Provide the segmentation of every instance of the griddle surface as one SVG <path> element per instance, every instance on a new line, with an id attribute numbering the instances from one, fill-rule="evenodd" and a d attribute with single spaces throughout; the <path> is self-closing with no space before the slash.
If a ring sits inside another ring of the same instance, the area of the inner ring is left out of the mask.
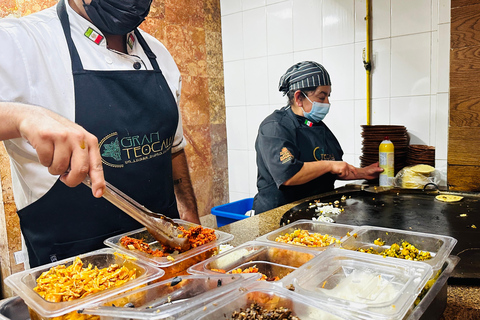
<path id="1" fill-rule="evenodd" d="M 362 190 L 342 192 L 340 188 L 338 193 L 334 194 L 328 193 L 323 196 L 319 195 L 318 200 L 324 203 L 329 202 L 340 201 L 340 206 L 345 210 L 339 215 L 329 216 L 339 223 L 353 225 L 368 225 L 451 236 L 458 240 L 451 254 L 456 255 L 461 258 L 452 275 L 452 280 L 457 278 L 457 283 L 472 283 L 467 280 L 480 281 L 480 198 L 478 194 L 448 192 L 448 194 L 460 195 L 464 197 L 461 201 L 448 203 L 436 200 L 435 196 L 442 193 L 437 191 L 430 191 L 395 189 L 379 193 L 373 193 Z M 300 219 L 310 219 L 316 215 L 313 209 L 307 209 L 312 200 L 293 207 L 283 215 L 280 224 L 284 225 Z M 341 201 L 342 196 L 346 197 L 346 201 Z"/>

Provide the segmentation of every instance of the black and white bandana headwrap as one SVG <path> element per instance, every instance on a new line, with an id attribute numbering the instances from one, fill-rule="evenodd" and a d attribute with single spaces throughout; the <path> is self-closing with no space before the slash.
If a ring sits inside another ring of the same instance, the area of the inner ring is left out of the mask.
<path id="1" fill-rule="evenodd" d="M 328 73 L 326 69 L 320 64 L 315 62 L 309 61 L 304 61 L 294 65 L 288 69 L 284 75 L 280 79 L 279 86 L 279 90 L 285 94 L 292 90 L 294 91 L 299 89 L 312 87 L 323 86 L 331 85 L 331 81 Z"/>

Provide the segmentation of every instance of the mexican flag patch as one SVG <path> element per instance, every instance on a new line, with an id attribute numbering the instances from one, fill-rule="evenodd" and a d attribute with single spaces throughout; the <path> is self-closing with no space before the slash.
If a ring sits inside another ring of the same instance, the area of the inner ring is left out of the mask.
<path id="1" fill-rule="evenodd" d="M 98 45 L 100 44 L 104 37 L 97 32 L 91 28 L 89 27 L 84 34 L 85 36 L 94 42 Z"/>
<path id="2" fill-rule="evenodd" d="M 305 124 L 310 127 L 314 126 L 313 125 L 313 123 L 311 121 L 307 120 L 305 120 Z"/>

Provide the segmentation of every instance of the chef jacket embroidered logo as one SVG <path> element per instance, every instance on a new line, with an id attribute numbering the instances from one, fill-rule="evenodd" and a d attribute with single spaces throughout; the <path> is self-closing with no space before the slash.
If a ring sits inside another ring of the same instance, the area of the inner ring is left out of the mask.
<path id="1" fill-rule="evenodd" d="M 324 160 L 331 161 L 335 161 L 335 156 L 332 154 L 327 154 L 325 153 L 323 148 L 322 147 L 321 151 L 319 147 L 316 147 L 313 152 L 313 155 L 316 161 L 320 161 Z"/>
<path id="2" fill-rule="evenodd" d="M 289 150 L 285 147 L 284 146 L 280 152 L 280 160 L 282 164 L 286 163 L 294 159 L 294 157 Z"/>
<path id="3" fill-rule="evenodd" d="M 162 140 L 160 137 L 159 132 L 154 132 L 142 135 L 125 136 L 120 137 L 117 131 L 106 136 L 99 142 L 99 146 L 102 158 L 102 162 L 106 165 L 117 168 L 121 168 L 127 165 L 151 159 L 158 156 L 162 155 L 170 150 L 174 140 L 174 136 Z"/>

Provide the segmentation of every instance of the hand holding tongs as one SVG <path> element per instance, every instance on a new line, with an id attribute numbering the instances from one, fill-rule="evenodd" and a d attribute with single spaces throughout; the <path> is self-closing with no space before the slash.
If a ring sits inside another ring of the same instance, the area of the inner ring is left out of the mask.
<path id="1" fill-rule="evenodd" d="M 137 202 L 107 182 L 106 183 L 106 188 L 103 195 L 104 198 L 129 215 L 147 228 L 148 232 L 161 244 L 173 249 L 180 247 L 181 252 L 188 250 L 190 246 L 188 239 L 183 237 L 178 237 L 181 233 L 178 229 L 179 225 L 171 219 L 162 214 L 153 212 Z M 89 176 L 84 179 L 83 183 L 91 188 L 92 184 Z"/>

